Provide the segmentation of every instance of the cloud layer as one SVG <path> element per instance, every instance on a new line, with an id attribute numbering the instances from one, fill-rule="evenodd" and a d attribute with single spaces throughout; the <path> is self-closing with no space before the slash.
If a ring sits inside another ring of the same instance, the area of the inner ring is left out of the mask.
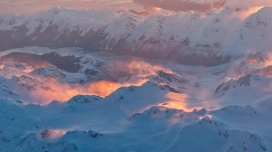
<path id="1" fill-rule="evenodd" d="M 124 9 L 135 10 L 139 12 L 144 11 L 143 7 L 147 8 L 158 7 L 164 9 L 175 11 L 182 11 L 186 12 L 191 11 L 198 11 L 205 12 L 209 11 L 214 8 L 219 9 L 223 7 L 230 7 L 247 8 L 263 6 L 272 6 L 272 0 L 76 0 L 78 1 L 72 0 L 45 0 L 47 1 L 41 0 L 0 0 L 0 14 L 12 13 L 13 12 L 21 14 L 24 13 L 35 13 L 40 11 L 52 9 L 52 8 L 57 6 L 80 10 L 81 9 L 93 9 L 93 8 L 105 10 L 116 10 L 118 11 Z"/>
<path id="2" fill-rule="evenodd" d="M 226 7 L 231 7 L 246 8 L 261 7 L 265 6 L 270 7 L 272 7 L 272 1 L 270 0 L 226 0 L 226 4 L 225 2 Z"/>
<path id="3" fill-rule="evenodd" d="M 217 1 L 210 3 L 198 3 L 185 0 L 134 0 L 135 3 L 138 3 L 144 5 L 148 7 L 157 7 L 168 10 L 177 11 L 182 11 L 186 12 L 191 11 L 196 11 L 207 12 L 214 8 L 216 8 L 218 9 L 223 7 L 225 2 L 223 1 Z"/>
<path id="4" fill-rule="evenodd" d="M 110 10 L 133 9 L 141 11 L 143 7 L 141 5 L 137 5 L 137 3 L 133 3 L 132 0 L 0 0 L 0 14 L 12 13 L 13 12 L 21 14 L 24 13 L 35 13 L 40 11 L 47 10 L 51 9 L 57 6 L 59 7 L 63 7 L 80 10 L 85 9 L 91 9 L 96 8 L 94 9 L 109 10 Z"/>
<path id="5" fill-rule="evenodd" d="M 136 3 L 141 4 L 148 7 L 157 7 L 168 10 L 175 11 L 185 11 L 183 12 L 194 11 L 207 12 L 215 8 L 215 9 L 219 9 L 224 7 L 239 8 L 248 8 L 264 6 L 272 6 L 272 1 L 270 0 L 220 0 L 132 0 Z"/>

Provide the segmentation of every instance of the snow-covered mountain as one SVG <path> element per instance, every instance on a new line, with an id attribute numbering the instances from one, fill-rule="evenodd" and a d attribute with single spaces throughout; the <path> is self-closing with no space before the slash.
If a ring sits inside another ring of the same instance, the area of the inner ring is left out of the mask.
<path id="1" fill-rule="evenodd" d="M 0 78 L 2 90 L 0 90 L 2 96 L 7 98 L 12 95 L 13 98 L 21 102 L 45 104 L 54 100 L 64 101 L 78 94 L 95 94 L 104 97 L 121 87 L 127 87 L 131 85 L 142 87 L 147 81 L 160 89 L 178 93 L 181 92 L 188 92 L 188 90 L 195 87 L 193 83 L 183 78 L 174 72 L 170 70 L 160 67 L 155 68 L 150 64 L 145 62 L 139 63 L 133 63 L 133 61 L 128 61 L 110 62 L 98 57 L 94 57 L 87 55 L 82 51 L 75 51 L 70 55 L 65 55 L 68 53 L 65 49 L 59 53 L 46 51 L 42 52 L 38 54 L 25 52 L 19 48 L 17 52 L 4 53 L 0 58 L 0 62 L 2 62 L 2 68 L 0 71 L 1 76 Z M 43 95 L 43 99 L 39 97 Z"/>
<path id="2" fill-rule="evenodd" d="M 224 151 L 253 152 L 272 151 L 272 112 L 271 92 L 272 82 L 272 67 L 270 50 L 272 37 L 271 28 L 272 8 L 266 7 L 258 9 L 226 8 L 205 13 L 193 12 L 173 12 L 162 10 L 155 12 L 139 13 L 125 10 L 115 11 L 84 10 L 79 11 L 56 7 L 51 10 L 31 15 L 20 15 L 12 14 L 0 15 L 0 151 L 10 151 L 14 152 L 29 151 L 45 151 L 50 152 L 60 151 L 69 152 L 102 151 L 131 152 L 135 151 L 162 152 L 197 151 L 211 152 Z"/>
<path id="3" fill-rule="evenodd" d="M 204 109 L 188 112 L 156 106 L 151 107 L 143 111 L 133 114 L 125 119 L 127 111 L 122 106 L 125 102 L 117 103 L 111 103 L 109 99 L 103 99 L 93 96 L 77 96 L 65 103 L 61 103 L 53 102 L 46 106 L 20 105 L 10 104 L 11 101 L 1 100 L 1 121 L 6 121 L 10 123 L 1 124 L 1 139 L 0 143 L 3 150 L 20 151 L 87 151 L 126 151 L 130 150 L 137 151 L 179 151 L 185 149 L 189 151 L 197 151 L 201 150 L 206 151 L 269 151 L 269 144 L 263 135 L 269 130 L 269 126 L 261 132 L 256 133 L 254 129 L 254 122 L 263 122 L 259 125 L 267 125 L 271 116 L 265 118 L 264 113 L 257 113 L 249 107 L 230 106 L 219 110 L 212 111 L 208 111 Z M 246 131 L 238 125 L 248 124 Z M 86 131 L 82 128 L 93 128 Z M 225 118 L 227 122 L 222 122 L 222 118 Z M 104 105 L 111 106 L 110 110 Z M 235 116 L 235 119 L 227 119 Z M 190 146 L 196 144 L 197 142 L 198 146 Z M 250 125 L 253 129 L 248 129 Z M 119 144 L 124 142 L 127 144 Z M 107 126 L 109 122 L 111 125 Z M 122 126 L 121 128 L 116 126 Z"/>
<path id="4" fill-rule="evenodd" d="M 179 151 L 183 150 L 192 151 L 218 151 L 269 151 L 272 147 L 271 132 L 271 91 L 271 74 L 268 57 L 260 53 L 253 53 L 246 56 L 241 56 L 228 64 L 212 67 L 205 67 L 187 66 L 176 63 L 128 56 L 121 56 L 105 53 L 91 53 L 79 48 L 72 48 L 54 49 L 34 47 L 14 49 L 1 52 L 0 59 L 1 64 L 0 79 L 0 147 L 1 151 Z M 223 83 L 232 76 L 238 76 L 245 75 L 238 79 L 233 79 Z M 198 146 L 190 146 L 197 142 Z"/>
<path id="5" fill-rule="evenodd" d="M 111 11 L 86 10 L 78 11 L 57 7 L 51 10 L 32 15 L 24 15 L 8 14 L 0 16 L 0 38 L 1 50 L 5 50 L 13 48 L 29 46 L 42 46 L 54 48 L 69 47 L 80 47 L 90 51 L 101 51 L 116 52 L 124 54 L 132 54 L 140 56 L 172 59 L 184 64 L 205 65 L 216 65 L 228 62 L 230 57 L 253 52 L 267 52 L 271 47 L 269 42 L 271 39 L 271 8 L 265 7 L 259 10 L 245 9 L 238 9 L 224 8 L 220 10 L 213 10 L 207 13 L 191 12 L 186 13 L 178 12 L 161 11 L 145 16 L 138 15 L 129 11 L 121 11 L 117 12 Z M 187 59 L 193 56 L 194 60 Z"/>

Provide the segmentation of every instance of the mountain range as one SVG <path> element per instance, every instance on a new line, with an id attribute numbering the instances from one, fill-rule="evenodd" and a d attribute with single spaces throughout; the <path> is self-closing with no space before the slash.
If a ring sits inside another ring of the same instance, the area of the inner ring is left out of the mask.
<path id="1" fill-rule="evenodd" d="M 271 46 L 269 42 L 271 39 L 271 16 L 272 8 L 266 7 L 255 9 L 237 9 L 227 7 L 220 10 L 213 10 L 207 13 L 195 12 L 172 12 L 163 10 L 147 15 L 141 15 L 127 10 L 117 11 L 83 10 L 79 11 L 55 7 L 57 8 L 31 15 L 4 14 L 0 16 L 0 50 L 4 50 L 22 47 L 35 46 L 55 48 L 72 47 L 80 47 L 92 52 L 103 51 L 121 54 L 132 55 L 163 59 L 173 60 L 183 64 L 194 65 L 207 65 L 205 66 L 217 65 L 228 62 L 234 57 L 247 53 L 260 51 L 267 52 Z M 187 60 L 189 56 L 194 56 L 194 59 Z"/>
<path id="2" fill-rule="evenodd" d="M 229 8 L 215 9 L 207 13 L 193 12 L 174 12 L 162 10 L 142 13 L 130 10 L 112 11 L 86 10 L 81 11 L 57 7 L 50 10 L 30 15 L 5 14 L 0 16 L 0 151 L 25 152 L 33 151 L 52 152 L 58 151 L 69 152 L 104 151 L 128 152 L 143 151 L 166 152 L 193 151 L 215 152 L 219 151 L 228 152 L 264 152 L 272 150 L 272 112 L 271 96 L 272 78 L 272 60 L 270 52 L 272 35 L 272 8 L 266 7 L 255 9 Z"/>

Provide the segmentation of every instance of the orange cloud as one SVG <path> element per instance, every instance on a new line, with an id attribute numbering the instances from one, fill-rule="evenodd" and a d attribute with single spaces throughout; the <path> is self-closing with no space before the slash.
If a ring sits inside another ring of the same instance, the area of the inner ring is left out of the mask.
<path id="1" fill-rule="evenodd" d="M 226 0 L 225 6 L 227 7 L 236 8 L 246 8 L 261 7 L 267 6 L 268 7 L 272 6 L 272 1 L 270 0 L 238 0 L 240 1 L 234 0 Z"/>
<path id="2" fill-rule="evenodd" d="M 213 9 L 220 9 L 226 7 L 235 9 L 236 8 L 243 8 L 247 9 L 251 8 L 268 6 L 272 6 L 272 1 L 266 0 L 238 0 L 240 1 L 234 0 L 210 0 L 206 1 L 182 0 L 132 0 L 136 3 L 138 3 L 148 7 L 152 6 L 153 7 L 158 7 L 164 9 L 178 12 L 179 11 L 187 12 L 191 11 L 208 12 Z"/>
<path id="3" fill-rule="evenodd" d="M 167 94 L 166 97 L 168 100 L 168 101 L 161 104 L 159 105 L 161 106 L 169 108 L 178 109 L 185 110 L 183 111 L 189 112 L 193 110 L 193 108 L 189 108 L 189 107 L 187 103 L 188 96 L 189 95 L 185 94 L 174 93 L 171 92 Z"/>
<path id="4" fill-rule="evenodd" d="M 34 103 L 36 103 L 44 105 L 49 103 L 55 100 L 63 102 L 65 102 L 77 95 L 97 95 L 102 97 L 106 97 L 107 96 L 116 90 L 121 87 L 127 87 L 132 85 L 137 86 L 141 86 L 144 82 L 145 84 L 146 80 L 142 80 L 136 81 L 132 83 L 120 83 L 116 82 L 104 81 L 95 82 L 84 85 L 78 85 L 60 84 L 54 80 L 52 80 L 46 82 L 47 88 L 43 88 L 38 90 L 36 90 L 30 93 L 30 96 Z"/>
<path id="5" fill-rule="evenodd" d="M 194 2 L 185 0 L 132 0 L 136 3 L 143 4 L 141 5 L 156 7 L 164 9 L 178 12 L 179 11 L 187 12 L 189 11 L 193 11 L 208 12 L 213 9 L 215 8 L 219 9 L 223 7 L 225 3 L 225 1 L 221 0 L 215 1 L 208 3 L 207 2 L 205 3 Z"/>

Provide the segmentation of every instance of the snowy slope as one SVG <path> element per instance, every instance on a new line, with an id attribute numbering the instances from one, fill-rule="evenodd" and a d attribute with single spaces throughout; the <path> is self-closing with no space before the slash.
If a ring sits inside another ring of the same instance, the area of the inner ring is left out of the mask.
<path id="1" fill-rule="evenodd" d="M 186 66 L 170 62 L 125 56 L 118 56 L 111 54 L 88 53 L 78 48 L 53 49 L 34 47 L 15 49 L 2 52 L 0 60 L 2 64 L 0 74 L 0 151 L 117 151 L 179 151 L 183 150 L 192 151 L 249 151 L 270 151 L 272 147 L 271 131 L 271 111 L 270 66 L 266 66 L 267 58 L 260 53 L 254 53 L 238 59 L 232 64 L 228 64 L 215 67 L 206 67 Z M 56 62 L 64 60 L 67 65 L 77 64 L 81 66 L 77 71 L 71 72 Z M 221 84 L 216 90 L 218 85 L 228 79 L 232 75 L 243 74 L 247 76 Z M 49 62 L 39 67 L 33 67 L 38 63 L 45 60 Z M 240 73 L 233 72 L 235 67 L 240 69 Z M 245 70 L 247 66 L 255 70 Z M 243 61 L 246 66 L 239 66 Z M 29 60 L 23 60 L 27 56 Z M 258 71 L 251 75 L 252 71 Z"/>
<path id="2" fill-rule="evenodd" d="M 253 113 L 252 108 L 246 107 L 233 106 L 213 111 L 208 111 L 204 109 L 198 111 L 186 112 L 179 110 L 155 106 L 134 114 L 127 114 L 121 104 L 111 105 L 111 110 L 104 107 L 105 102 L 110 102 L 95 96 L 89 96 L 82 97 L 78 96 L 65 103 L 60 103 L 54 102 L 46 106 L 39 106 L 29 105 L 23 106 L 12 104 L 9 101 L 1 100 L 1 106 L 5 110 L 1 110 L 1 121 L 10 121 L 7 125 L 1 124 L 1 144 L 2 150 L 23 151 L 38 151 L 42 150 L 53 151 L 123 151 L 131 150 L 136 151 L 178 151 L 182 150 L 197 151 L 216 151 L 219 149 L 221 151 L 269 151 L 271 147 L 269 145 L 270 140 L 264 139 L 267 130 L 271 132 L 269 127 L 257 133 L 254 131 L 254 127 L 251 128 L 247 126 L 245 130 L 241 130 L 236 126 L 244 124 L 241 120 L 248 122 L 261 120 L 258 125 L 266 125 L 271 116 L 265 118 L 264 113 Z M 105 127 L 107 123 L 111 123 L 109 127 Z M 234 119 L 228 119 L 234 116 L 238 117 Z M 74 111 L 69 107 L 75 107 Z M 92 130 L 100 130 L 98 132 Z M 124 142 L 127 144 L 119 144 Z M 199 146 L 191 146 L 196 144 Z M 227 121 L 226 124 L 223 120 Z M 89 117 L 84 116 L 89 115 Z"/>

